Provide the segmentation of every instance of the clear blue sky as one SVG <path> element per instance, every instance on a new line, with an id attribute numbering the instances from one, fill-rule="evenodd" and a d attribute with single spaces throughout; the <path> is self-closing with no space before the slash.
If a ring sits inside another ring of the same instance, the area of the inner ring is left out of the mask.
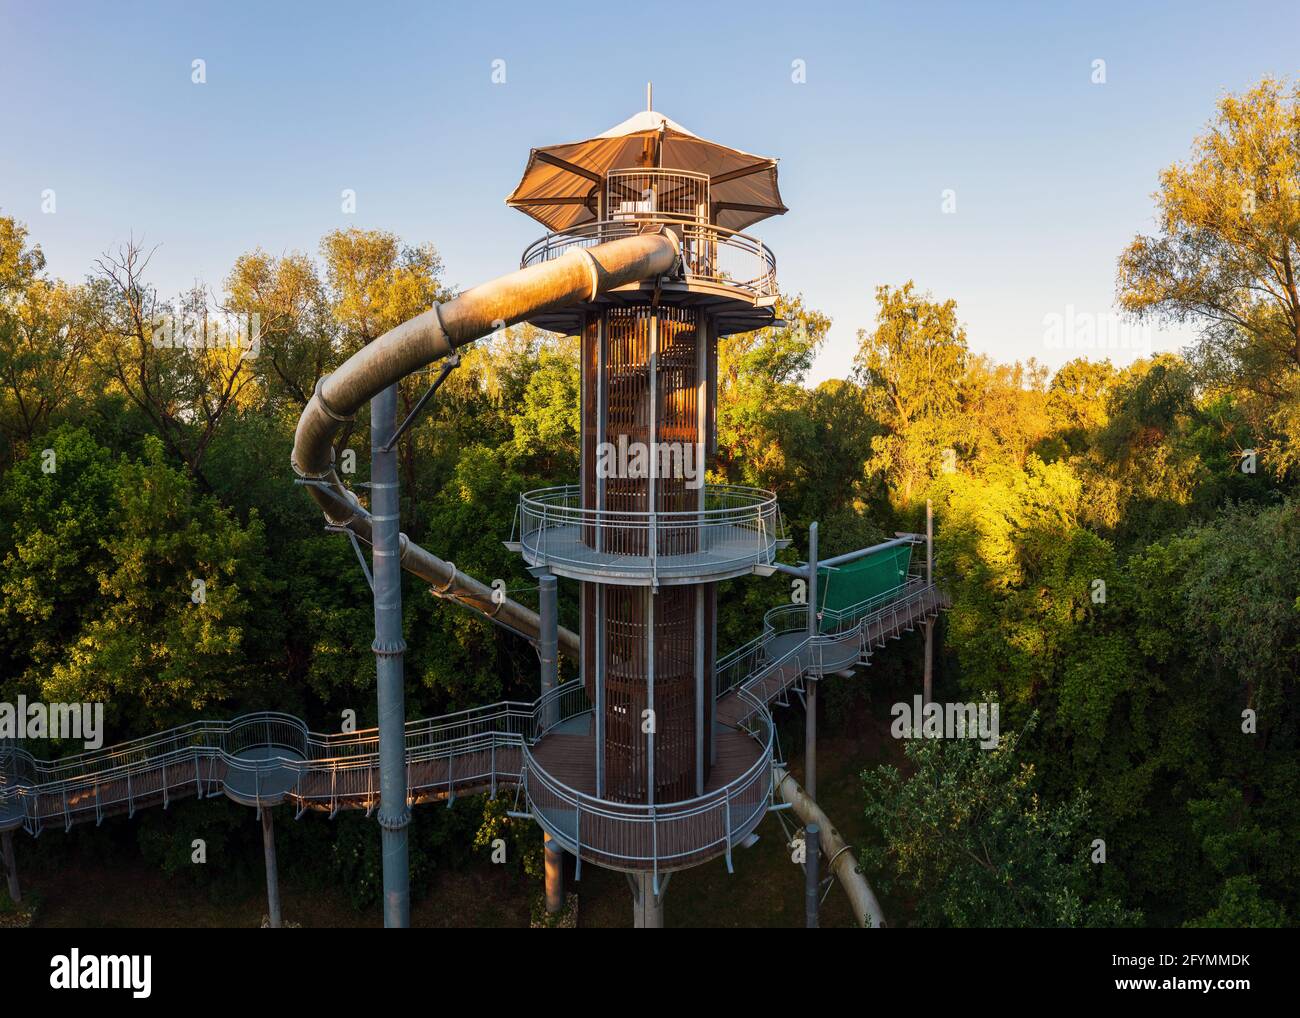
<path id="1" fill-rule="evenodd" d="M 104 250 L 134 235 L 156 245 L 153 279 L 167 295 L 198 279 L 218 287 L 236 255 L 250 249 L 315 251 L 321 234 L 341 226 L 381 227 L 441 249 L 450 282 L 466 287 L 511 269 L 540 226 L 504 205 L 531 147 L 592 136 L 643 108 L 645 81 L 655 81 L 655 107 L 697 133 L 779 159 L 787 215 L 754 228 L 776 251 L 781 283 L 834 317 L 832 336 L 814 371 L 815 381 L 848 371 L 859 328 L 872 324 L 874 286 L 913 278 L 938 296 L 956 298 L 972 347 L 1006 361 L 1034 356 L 1056 366 L 1069 356 L 1044 345 L 1044 315 L 1111 311 L 1116 256 L 1135 232 L 1149 230 L 1158 169 L 1185 156 L 1221 93 L 1246 89 L 1264 74 L 1300 75 L 1300 6 L 1294 0 L 1238 3 L 855 3 L 639 4 L 351 3 L 21 4 L 0 0 L 0 210 L 26 221 L 56 274 L 78 280 Z M 357 191 L 357 215 L 339 211 L 343 188 Z M 193 59 L 206 60 L 207 84 L 191 84 Z M 506 61 L 506 84 L 491 83 L 492 60 Z M 41 213 L 41 191 L 56 191 L 57 212 Z M 943 190 L 956 191 L 957 213 L 942 213 Z M 1106 84 L 1091 83 L 1095 59 L 1106 61 Z M 806 84 L 790 80 L 795 59 L 806 61 Z M 1158 335 L 1157 348 L 1175 346 L 1185 333 Z"/>

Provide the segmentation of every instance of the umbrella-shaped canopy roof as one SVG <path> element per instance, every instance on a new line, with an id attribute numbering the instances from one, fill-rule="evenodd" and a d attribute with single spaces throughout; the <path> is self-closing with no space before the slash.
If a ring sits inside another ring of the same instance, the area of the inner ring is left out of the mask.
<path id="1" fill-rule="evenodd" d="M 595 138 L 532 150 L 522 180 L 506 201 L 556 232 L 594 220 L 597 194 L 609 170 L 652 166 L 703 173 L 710 178 L 710 198 L 717 225 L 740 231 L 761 220 L 787 211 L 779 195 L 776 161 L 705 140 L 654 110 L 643 111 Z"/>

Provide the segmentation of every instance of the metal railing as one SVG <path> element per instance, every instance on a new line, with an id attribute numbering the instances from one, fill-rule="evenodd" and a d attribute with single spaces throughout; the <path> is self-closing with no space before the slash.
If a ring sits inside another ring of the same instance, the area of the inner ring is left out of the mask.
<path id="1" fill-rule="evenodd" d="M 756 237 L 669 212 L 628 212 L 619 218 L 587 223 L 547 235 L 526 247 L 521 260 L 521 267 L 527 267 L 558 258 L 576 248 L 584 248 L 667 227 L 677 234 L 681 242 L 682 270 L 685 279 L 713 283 L 744 291 L 753 299 L 777 296 L 776 260 L 772 251 Z"/>
<path id="2" fill-rule="evenodd" d="M 701 509 L 666 512 L 639 512 L 582 507 L 581 487 L 570 485 L 529 491 L 520 496 L 516 536 L 529 565 L 546 565 L 560 572 L 654 578 L 729 574 L 773 562 L 778 542 L 784 539 L 784 519 L 779 510 L 774 492 L 731 485 L 705 485 Z"/>
<path id="3" fill-rule="evenodd" d="M 656 873 L 724 852 L 729 858 L 732 847 L 754 829 L 771 803 L 774 727 L 765 705 L 750 697 L 753 708 L 747 730 L 759 745 L 754 762 L 739 776 L 720 787 L 689 800 L 660 804 L 617 803 L 573 789 L 548 773 L 535 759 L 530 746 L 524 746 L 524 787 L 534 816 L 550 834 L 578 856 L 618 868 L 653 869 Z"/>
<path id="4" fill-rule="evenodd" d="M 710 179 L 707 174 L 677 169 L 630 167 L 609 170 L 606 176 L 606 218 L 615 221 L 650 215 L 678 218 L 708 223 Z"/>
<path id="5" fill-rule="evenodd" d="M 522 786 L 534 815 L 563 843 L 586 858 L 625 868 L 667 869 L 726 852 L 756 826 L 770 803 L 774 734 L 767 704 L 789 688 L 790 680 L 820 669 L 825 648 L 850 641 L 862 650 L 899 634 L 944 605 L 937 588 L 915 576 L 900 587 L 861 604 L 859 614 L 836 632 L 781 645 L 807 624 L 805 606 L 779 606 L 766 614 L 764 634 L 718 661 L 715 685 L 718 699 L 734 695 L 742 706 L 741 722 L 757 743 L 754 762 L 738 777 L 694 800 L 652 805 L 614 803 L 573 789 L 546 771 L 533 750 L 550 732 L 592 711 L 581 681 L 565 682 L 534 702 L 505 701 L 406 724 L 407 785 L 412 800 L 476 790 L 495 791 L 501 785 Z M 238 784 L 240 800 L 260 806 L 288 800 L 297 803 L 299 816 L 307 809 L 375 808 L 378 804 L 378 731 L 317 735 L 292 715 L 266 712 L 223 721 L 198 721 L 137 740 L 52 761 L 39 760 L 18 745 L 0 746 L 0 827 L 20 825 L 37 834 L 48 823 L 71 825 L 186 795 L 215 796 Z M 790 673 L 779 687 L 765 688 L 762 680 L 784 669 Z"/>
<path id="6" fill-rule="evenodd" d="M 837 611 L 819 613 L 820 633 L 809 638 L 807 605 L 780 605 L 765 613 L 763 631 L 756 638 L 719 659 L 715 672 L 715 687 L 721 696 L 734 689 L 743 692 L 764 691 L 767 703 L 806 677 L 838 672 L 867 661 L 872 647 L 912 629 L 916 623 L 937 613 L 947 602 L 936 586 L 914 572 L 899 586 Z M 771 686 L 774 676 L 780 679 L 777 689 Z M 832 628 L 826 628 L 829 615 Z"/>

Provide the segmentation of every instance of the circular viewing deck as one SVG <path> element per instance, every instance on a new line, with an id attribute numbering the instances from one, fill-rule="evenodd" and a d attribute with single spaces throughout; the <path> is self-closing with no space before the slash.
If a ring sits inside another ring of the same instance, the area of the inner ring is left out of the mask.
<path id="1" fill-rule="evenodd" d="M 522 269 L 564 256 L 570 251 L 662 229 L 670 230 L 678 239 L 681 251 L 680 280 L 647 280 L 612 291 L 615 300 L 626 299 L 630 293 L 643 290 L 647 294 L 680 292 L 679 302 L 706 307 L 715 315 L 721 335 L 752 330 L 772 324 L 777 293 L 776 262 L 773 252 L 757 238 L 695 219 L 661 213 L 629 213 L 616 218 L 582 224 L 538 239 L 523 252 Z M 554 310 L 530 319 L 533 324 L 552 331 L 574 333 L 581 327 L 582 306 Z"/>
<path id="2" fill-rule="evenodd" d="M 716 757 L 703 794 L 689 800 L 652 804 L 624 803 L 596 797 L 594 716 L 579 683 L 567 683 L 538 701 L 539 740 L 523 747 L 523 782 L 533 818 L 570 853 L 601 866 L 624 871 L 653 870 L 661 873 L 691 866 L 728 854 L 758 826 L 771 803 L 774 728 L 765 705 L 740 692 L 751 703 L 743 725 L 715 725 Z"/>
<path id="3" fill-rule="evenodd" d="M 428 802 L 522 786 L 531 815 L 569 850 L 585 860 L 618 869 L 668 871 L 727 854 L 757 826 L 771 801 L 772 725 L 765 706 L 752 698 L 738 723 L 717 725 L 718 756 L 703 794 L 687 801 L 642 806 L 597 798 L 592 708 L 581 683 L 571 680 L 532 703 L 506 701 L 406 724 L 408 804 Z M 291 715 L 264 713 L 223 721 L 197 722 L 143 739 L 49 762 L 37 760 L 24 750 L 0 746 L 0 831 L 23 827 L 34 835 L 50 824 L 70 827 L 189 796 L 208 797 L 222 794 L 250 808 L 290 803 L 300 815 L 307 811 L 365 810 L 368 814 L 381 804 L 377 730 L 315 735 Z"/>
<path id="4" fill-rule="evenodd" d="M 784 524 L 773 492 L 727 485 L 705 485 L 700 510 L 651 513 L 582 508 L 580 487 L 572 485 L 536 490 L 521 495 L 517 546 L 530 566 L 547 568 L 557 574 L 582 580 L 625 585 L 664 585 L 712 582 L 747 574 L 757 566 L 770 565 L 784 541 Z"/>

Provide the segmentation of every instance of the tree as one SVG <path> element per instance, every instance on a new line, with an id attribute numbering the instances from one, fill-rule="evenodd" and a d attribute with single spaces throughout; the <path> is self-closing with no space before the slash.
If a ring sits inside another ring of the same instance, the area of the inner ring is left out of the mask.
<path id="1" fill-rule="evenodd" d="M 1116 900 L 1098 891 L 1090 867 L 1090 815 L 1087 797 L 1081 794 L 1063 805 L 1047 806 L 1036 793 L 1034 768 L 1020 759 L 1016 750 L 1023 735 L 1003 735 L 997 748 L 984 751 L 974 739 L 918 739 L 907 743 L 906 755 L 915 772 L 906 778 L 892 765 L 863 773 L 867 819 L 879 835 L 862 851 L 864 870 L 884 875 L 880 885 L 887 890 L 896 885 L 916 898 L 916 918 L 924 925 L 964 927 L 1104 927 L 1136 925 L 1141 917 L 1124 909 Z"/>
<path id="2" fill-rule="evenodd" d="M 1062 437 L 1071 451 L 1080 452 L 1085 450 L 1093 434 L 1107 423 L 1107 397 L 1114 383 L 1116 371 L 1108 359 L 1096 363 L 1083 358 L 1077 358 L 1064 364 L 1053 376 L 1047 392 L 1047 409 L 1052 429 Z"/>
<path id="3" fill-rule="evenodd" d="M 275 258 L 258 249 L 240 256 L 225 281 L 227 308 L 233 312 L 259 316 L 260 346 L 253 367 L 273 403 L 285 402 L 289 408 L 300 411 L 308 402 L 319 379 L 339 358 L 339 325 L 335 321 L 316 265 L 304 255 L 295 253 Z"/>
<path id="4" fill-rule="evenodd" d="M 1004 463 L 1023 465 L 1029 455 L 1051 432 L 1046 393 L 1048 370 L 1031 357 L 1026 364 L 1000 365 L 983 355 L 969 358 L 964 375 L 959 380 L 960 411 L 953 414 L 954 443 L 961 454 L 961 462 L 979 467 L 985 464 Z"/>
<path id="5" fill-rule="evenodd" d="M 88 352 L 93 338 L 92 302 L 86 289 L 44 277 L 44 257 L 39 246 L 27 247 L 27 228 L 10 217 L 0 217 L 0 431 L 8 440 L 6 453 L 0 455 L 0 463 L 24 449 L 89 388 Z"/>
<path id="6" fill-rule="evenodd" d="M 150 438 L 142 462 L 113 457 L 82 430 L 66 429 L 51 437 L 58 469 L 45 473 L 40 455 L 22 461 L 7 474 L 0 495 L 12 548 L 0 564 L 0 612 L 10 659 L 25 663 L 18 688 L 49 702 L 104 702 L 113 729 L 134 735 L 192 719 L 194 712 L 240 699 L 261 698 L 264 679 L 260 667 L 273 643 L 275 587 L 265 577 L 261 526 L 255 515 L 245 527 L 165 460 L 160 441 Z"/>
<path id="7" fill-rule="evenodd" d="M 226 337 L 208 330 L 216 309 L 201 286 L 172 302 L 162 301 L 145 278 L 152 255 L 133 239 L 114 253 L 105 254 L 97 263 L 98 277 L 95 284 L 97 343 L 95 357 L 108 385 L 118 388 L 147 418 L 168 450 L 206 490 L 211 487 L 203 473 L 203 461 L 227 410 L 239 406 L 256 381 L 245 347 L 231 348 Z"/>
<path id="8" fill-rule="evenodd" d="M 802 296 L 779 295 L 776 307 L 777 318 L 786 324 L 725 337 L 718 342 L 718 391 L 717 395 L 718 471 L 729 482 L 764 486 L 783 493 L 792 488 L 797 464 L 790 455 L 790 439 L 808 427 L 804 411 L 808 395 L 802 384 L 831 325 L 829 317 L 806 305 Z"/>
<path id="9" fill-rule="evenodd" d="M 1268 444 L 1278 474 L 1295 468 L 1300 428 L 1300 88 L 1268 77 L 1243 95 L 1228 95 L 1219 102 L 1217 118 L 1194 143 L 1191 161 L 1162 171 L 1157 199 L 1160 235 L 1138 236 L 1120 256 L 1117 282 L 1120 305 L 1134 314 L 1202 324 L 1198 363 L 1205 382 L 1248 392 L 1259 439 Z"/>
<path id="10" fill-rule="evenodd" d="M 351 229 L 331 232 L 322 239 L 320 247 L 331 310 L 341 330 L 341 341 L 337 354 L 344 358 L 398 325 L 428 310 L 436 302 L 445 300 L 452 294 L 440 285 L 443 262 L 431 243 L 415 247 L 403 246 L 395 235 L 387 231 Z M 406 498 L 406 518 L 413 534 L 418 534 L 420 525 L 413 494 L 418 486 L 416 449 L 411 441 L 403 441 L 400 448 L 402 475 Z M 411 411 L 424 385 L 418 373 L 399 384 L 399 419 Z M 337 440 L 336 452 L 350 441 L 354 425 L 344 425 Z"/>
<path id="11" fill-rule="evenodd" d="M 967 363 L 966 334 L 957 320 L 955 301 L 935 302 L 928 293 L 918 293 L 911 279 L 901 287 L 879 286 L 876 291 L 877 325 L 873 331 L 858 330 L 859 349 L 855 361 L 855 376 L 867 393 L 867 410 L 882 423 L 886 433 L 873 440 L 873 456 L 868 469 L 885 474 L 905 505 L 911 502 L 914 489 L 937 470 L 952 435 L 952 425 L 958 405 L 960 380 Z"/>
<path id="12" fill-rule="evenodd" d="M 516 411 L 512 415 L 514 448 L 518 455 L 537 464 L 539 473 L 553 477 L 576 476 L 580 459 L 579 440 L 580 418 L 580 381 L 577 341 L 567 338 L 543 351 L 533 372 L 528 379 Z"/>

